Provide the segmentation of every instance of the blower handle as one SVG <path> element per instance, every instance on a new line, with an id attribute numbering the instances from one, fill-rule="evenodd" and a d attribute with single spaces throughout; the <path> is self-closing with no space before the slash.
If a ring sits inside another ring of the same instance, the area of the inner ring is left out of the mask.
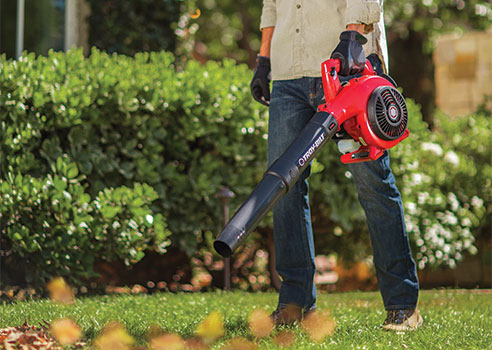
<path id="1" fill-rule="evenodd" d="M 326 104 L 333 100 L 340 91 L 342 87 L 338 73 L 339 73 L 341 65 L 340 59 L 332 58 L 323 62 L 321 66 L 323 86 Z M 373 69 L 371 62 L 367 58 L 364 70 L 359 74 L 363 76 L 368 75 L 378 75 Z"/>

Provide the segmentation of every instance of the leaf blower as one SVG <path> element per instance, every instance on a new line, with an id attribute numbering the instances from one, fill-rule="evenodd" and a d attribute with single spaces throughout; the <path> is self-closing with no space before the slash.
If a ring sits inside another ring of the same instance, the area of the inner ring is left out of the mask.
<path id="1" fill-rule="evenodd" d="M 282 196 L 288 192 L 321 149 L 337 132 L 343 130 L 354 140 L 360 143 L 360 147 L 341 156 L 342 163 L 350 163 L 376 160 L 388 149 L 396 145 L 409 135 L 407 128 L 408 112 L 404 98 L 396 88 L 392 79 L 385 75 L 377 75 L 368 59 L 360 76 L 342 84 L 339 79 L 340 61 L 336 59 L 327 59 L 321 66 L 325 103 L 319 106 L 317 111 L 298 136 L 287 149 L 267 170 L 264 176 L 255 189 L 232 217 L 214 243 L 215 250 L 224 257 L 229 257 L 243 240 L 253 231 L 263 218 Z"/>

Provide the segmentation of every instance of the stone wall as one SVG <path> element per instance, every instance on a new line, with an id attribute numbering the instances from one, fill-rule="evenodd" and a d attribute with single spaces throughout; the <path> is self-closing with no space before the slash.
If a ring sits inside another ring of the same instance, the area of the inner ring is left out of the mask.
<path id="1" fill-rule="evenodd" d="M 458 116 L 467 114 L 476 110 L 477 106 L 483 103 L 485 96 L 492 96 L 492 31 L 486 32 L 467 32 L 460 36 L 454 35 L 443 36 L 437 42 L 434 54 L 436 90 L 436 106 L 450 116 Z M 490 108 L 492 103 L 489 98 L 488 104 Z"/>

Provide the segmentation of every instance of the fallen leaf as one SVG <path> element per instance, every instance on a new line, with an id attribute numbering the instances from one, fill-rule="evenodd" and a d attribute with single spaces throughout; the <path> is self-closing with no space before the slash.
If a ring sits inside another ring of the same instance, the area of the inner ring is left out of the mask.
<path id="1" fill-rule="evenodd" d="M 202 342 L 201 339 L 197 338 L 190 338 L 192 339 L 187 339 L 185 342 L 185 348 L 188 350 L 206 350 L 208 349 L 207 345 Z"/>
<path id="2" fill-rule="evenodd" d="M 5 350 L 62 350 L 62 347 L 48 331 L 48 325 L 39 327 L 29 326 L 26 321 L 23 325 L 16 327 L 12 327 L 0 329 L 0 349 Z M 87 345 L 83 342 L 78 342 L 71 345 L 70 349 L 82 349 Z"/>
<path id="3" fill-rule="evenodd" d="M 175 334 L 164 334 L 153 338 L 150 342 L 150 350 L 185 350 L 185 343 L 183 339 L 179 335 Z"/>
<path id="4" fill-rule="evenodd" d="M 219 312 L 214 311 L 197 327 L 196 334 L 207 344 L 211 344 L 219 338 L 224 335 L 224 327 L 223 323 L 222 316 Z"/>
<path id="5" fill-rule="evenodd" d="M 255 350 L 258 348 L 256 344 L 244 338 L 240 337 L 229 340 L 222 348 L 222 350 Z"/>
<path id="6" fill-rule="evenodd" d="M 57 303 L 68 304 L 73 303 L 75 299 L 72 289 L 68 285 L 62 277 L 56 277 L 49 282 L 46 287 L 50 295 L 50 299 Z"/>
<path id="7" fill-rule="evenodd" d="M 249 327 L 251 332 L 255 337 L 259 338 L 263 338 L 269 336 L 272 331 L 274 326 L 273 322 L 268 313 L 264 310 L 260 309 L 257 309 L 252 311 L 249 318 Z"/>
<path id="8" fill-rule="evenodd" d="M 80 339 L 82 334 L 82 330 L 76 323 L 69 319 L 62 319 L 53 321 L 50 327 L 50 332 L 61 345 L 68 345 L 76 343 Z"/>
<path id="9" fill-rule="evenodd" d="M 134 340 L 119 323 L 113 322 L 105 326 L 102 333 L 94 342 L 96 349 L 101 350 L 129 350 L 134 343 Z"/>
<path id="10" fill-rule="evenodd" d="M 282 331 L 273 337 L 273 342 L 279 346 L 283 347 L 287 347 L 291 346 L 294 342 L 296 338 L 296 336 L 294 332 L 290 331 Z"/>
<path id="11" fill-rule="evenodd" d="M 327 337 L 333 335 L 336 327 L 336 322 L 330 315 L 328 311 L 320 312 L 311 312 L 301 323 L 303 329 L 307 332 L 311 339 L 316 342 L 321 342 Z"/>

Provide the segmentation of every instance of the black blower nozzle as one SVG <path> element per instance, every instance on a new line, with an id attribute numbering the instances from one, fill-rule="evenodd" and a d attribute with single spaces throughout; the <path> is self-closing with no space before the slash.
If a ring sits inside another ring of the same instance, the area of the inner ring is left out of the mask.
<path id="1" fill-rule="evenodd" d="M 224 257 L 230 257 L 239 244 L 252 232 L 267 213 L 290 188 L 295 184 L 299 177 L 326 142 L 332 138 L 338 129 L 338 123 L 334 116 L 327 112 L 321 111 L 316 113 L 284 153 L 271 165 L 258 185 L 230 220 L 214 243 L 215 250 Z"/>

